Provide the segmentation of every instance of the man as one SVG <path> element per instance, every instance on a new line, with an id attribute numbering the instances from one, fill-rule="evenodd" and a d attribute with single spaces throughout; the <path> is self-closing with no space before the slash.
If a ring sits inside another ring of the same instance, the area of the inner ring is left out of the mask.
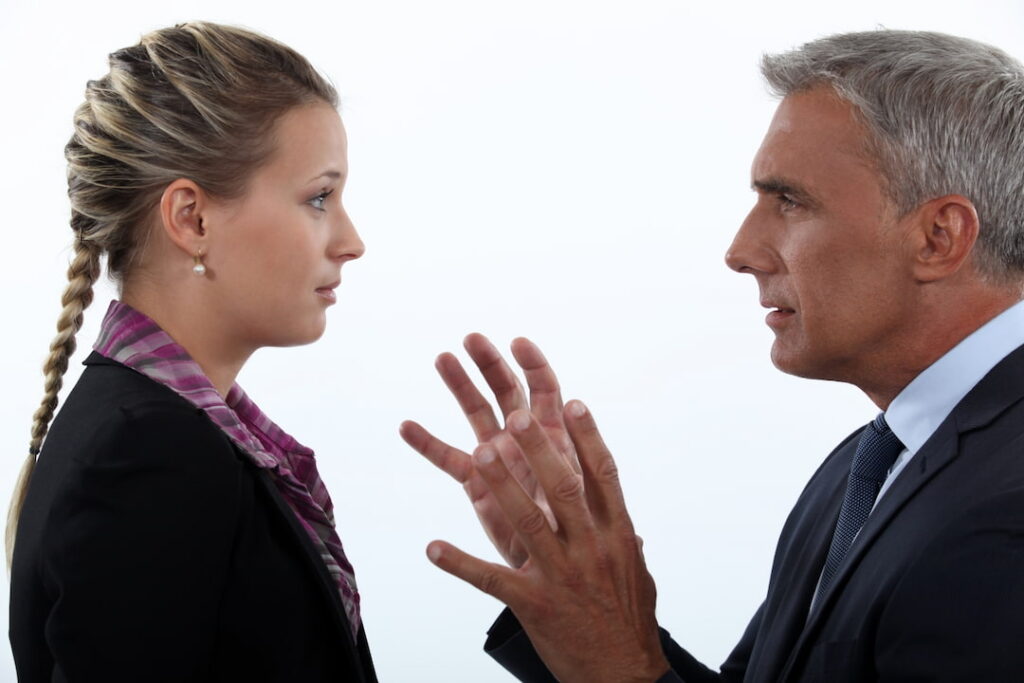
<path id="1" fill-rule="evenodd" d="M 438 541 L 427 549 L 434 563 L 510 605 L 490 633 L 488 650 L 523 680 L 610 681 L 1009 681 L 1024 678 L 1024 325 L 1024 68 L 994 47 L 933 33 L 882 31 L 833 36 L 764 60 L 761 71 L 782 100 L 751 169 L 757 200 L 725 257 L 731 269 L 755 276 L 774 336 L 771 358 L 779 370 L 805 377 L 850 382 L 866 392 L 883 414 L 839 444 L 809 481 L 782 530 L 765 600 L 719 672 L 704 667 L 656 627 L 653 586 L 622 499 L 612 461 L 585 406 L 575 401 L 562 408 L 557 382 L 537 348 L 520 339 L 512 347 L 532 391 L 529 405 L 497 351 L 478 335 L 467 338 L 467 348 L 494 390 L 507 422 L 503 429 L 452 356 L 441 356 L 438 366 L 482 441 L 473 458 L 438 441 L 412 422 L 402 432 L 414 447 L 465 484 L 484 525 L 512 568 L 489 564 Z"/>

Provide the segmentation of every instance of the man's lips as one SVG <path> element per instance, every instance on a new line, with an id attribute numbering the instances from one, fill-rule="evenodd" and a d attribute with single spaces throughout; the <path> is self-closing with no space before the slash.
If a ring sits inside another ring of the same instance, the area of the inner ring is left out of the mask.
<path id="1" fill-rule="evenodd" d="M 774 327 L 781 325 L 795 315 L 795 309 L 770 301 L 762 300 L 761 305 L 766 308 L 773 309 L 766 315 L 766 322 L 769 326 Z"/>

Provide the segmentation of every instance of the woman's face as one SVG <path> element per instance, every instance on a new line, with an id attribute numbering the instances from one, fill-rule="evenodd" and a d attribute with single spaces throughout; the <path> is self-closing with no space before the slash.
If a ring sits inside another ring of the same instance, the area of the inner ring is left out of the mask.
<path id="1" fill-rule="evenodd" d="M 326 326 L 326 308 L 335 302 L 335 288 L 340 284 L 342 263 L 363 255 L 363 244 L 342 205 L 342 192 L 347 174 L 347 139 L 340 117 L 330 105 L 319 103 L 298 107 L 285 114 L 274 127 L 275 153 L 252 177 L 242 198 L 209 204 L 202 213 L 208 241 L 204 257 L 215 323 L 232 332 L 232 342 L 254 349 L 263 346 L 287 346 L 312 342 L 321 336 Z"/>

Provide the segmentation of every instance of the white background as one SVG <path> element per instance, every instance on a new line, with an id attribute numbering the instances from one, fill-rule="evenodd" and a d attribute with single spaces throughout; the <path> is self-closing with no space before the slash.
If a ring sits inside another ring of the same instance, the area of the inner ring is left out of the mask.
<path id="1" fill-rule="evenodd" d="M 5 500 L 28 445 L 30 418 L 42 393 L 41 363 L 54 330 L 70 245 L 62 150 L 86 81 L 106 73 L 106 55 L 158 27 L 197 18 L 240 24 L 269 34 L 300 50 L 338 85 L 349 135 L 351 176 L 345 201 L 369 249 L 364 259 L 348 265 L 326 336 L 310 348 L 262 350 L 244 369 L 239 381 L 273 418 L 318 452 L 321 471 L 335 499 L 339 530 L 359 578 L 369 638 L 382 681 L 497 681 L 509 678 L 480 651 L 485 632 L 500 605 L 428 564 L 423 548 L 438 536 L 495 558 L 459 488 L 403 444 L 396 432 L 401 419 L 414 418 L 467 448 L 472 436 L 431 367 L 438 351 L 459 349 L 464 333 L 482 330 L 504 348 L 515 335 L 528 335 L 543 346 L 570 396 L 589 402 L 619 460 L 631 510 L 659 588 L 659 620 L 694 654 L 714 667 L 728 654 L 764 594 L 774 543 L 787 511 L 815 466 L 839 439 L 874 415 L 874 407 L 852 387 L 795 379 L 774 371 L 754 281 L 726 270 L 721 257 L 751 202 L 748 167 L 774 107 L 757 74 L 758 56 L 834 32 L 884 27 L 940 30 L 982 39 L 1024 58 L 1024 11 L 1018 1 L 976 3 L 969 13 L 964 1 L 820 3 L 545 2 L 357 1 L 264 3 L 203 1 L 34 3 L 0 0 L 0 128 L 3 255 L 0 277 L 3 352 L 0 356 L 0 490 Z M 66 386 L 73 384 L 113 289 L 104 282 L 88 315 Z M 0 647 L 0 680 L 15 680 L 9 652 Z M 6 626 L 6 589 L 0 612 Z"/>

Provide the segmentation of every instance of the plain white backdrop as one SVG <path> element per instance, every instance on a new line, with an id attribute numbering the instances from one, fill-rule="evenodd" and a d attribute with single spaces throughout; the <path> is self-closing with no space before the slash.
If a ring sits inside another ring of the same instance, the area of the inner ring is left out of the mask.
<path id="1" fill-rule="evenodd" d="M 325 336 L 311 347 L 262 350 L 244 369 L 239 381 L 275 420 L 314 449 L 336 504 L 339 531 L 358 575 L 368 636 L 383 681 L 501 681 L 509 678 L 481 652 L 484 634 L 500 605 L 430 565 L 423 549 L 435 537 L 496 559 L 459 487 L 405 446 L 396 433 L 401 419 L 414 418 L 465 448 L 474 446 L 471 433 L 431 367 L 437 352 L 460 349 L 465 332 L 483 331 L 503 348 L 518 334 L 539 342 L 562 379 L 565 395 L 588 401 L 618 459 L 631 511 L 659 589 L 659 619 L 685 647 L 713 667 L 725 659 L 765 592 L 776 535 L 804 482 L 837 441 L 874 415 L 874 407 L 852 387 L 790 378 L 774 370 L 754 280 L 728 271 L 722 256 L 751 202 L 748 166 L 775 107 L 757 74 L 758 57 L 831 33 L 885 27 L 939 30 L 984 40 L 1024 58 L 1024 6 L 1012 0 L 975 3 L 969 12 L 962 0 L 732 3 L 397 0 L 263 3 L 229 1 L 28 3 L 0 0 L 0 128 L 3 253 L 0 274 L 3 352 L 0 357 L 0 489 L 4 506 L 28 444 L 30 418 L 43 392 L 40 366 L 53 332 L 71 244 L 62 151 L 87 80 L 106 73 L 106 55 L 152 29 L 191 19 L 222 21 L 260 30 L 297 48 L 338 85 L 350 141 L 350 176 L 345 201 L 368 247 L 365 258 L 349 265 Z M 114 289 L 104 281 L 87 316 L 65 388 L 72 386 Z M 0 646 L 0 681 L 16 680 L 9 650 Z M 6 625 L 7 590 L 0 591 L 0 622 Z"/>

